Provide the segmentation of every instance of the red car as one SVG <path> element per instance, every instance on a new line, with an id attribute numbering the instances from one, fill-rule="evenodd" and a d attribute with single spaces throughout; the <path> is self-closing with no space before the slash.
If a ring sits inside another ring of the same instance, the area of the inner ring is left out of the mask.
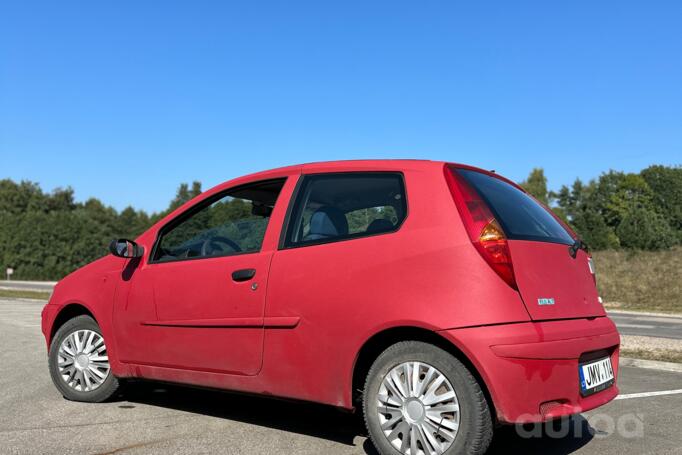
<path id="1" fill-rule="evenodd" d="M 67 399 L 96 402 L 110 398 L 123 378 L 144 378 L 312 401 L 363 411 L 371 439 L 381 454 L 485 453 L 496 423 L 540 422 L 605 405 L 617 395 L 616 381 L 620 337 L 599 301 L 592 262 L 584 243 L 559 219 L 516 184 L 494 173 L 463 165 L 427 161 L 391 160 L 314 163 L 257 173 L 221 184 L 175 210 L 135 240 L 112 241 L 112 253 L 67 276 L 57 286 L 42 314 L 42 327 L 49 350 L 49 368 L 55 385 Z"/>

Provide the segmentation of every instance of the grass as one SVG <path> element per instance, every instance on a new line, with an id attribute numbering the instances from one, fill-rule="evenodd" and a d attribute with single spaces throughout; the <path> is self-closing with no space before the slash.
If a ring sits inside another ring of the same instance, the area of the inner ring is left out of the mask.
<path id="1" fill-rule="evenodd" d="M 678 363 L 682 363 L 682 351 L 666 350 L 628 349 L 621 349 L 620 354 L 621 357 L 625 357 L 648 360 L 652 360 Z"/>
<path id="2" fill-rule="evenodd" d="M 0 298 L 26 298 L 44 300 L 48 300 L 51 294 L 48 292 L 39 291 L 23 290 L 18 290 L 0 289 Z"/>
<path id="3" fill-rule="evenodd" d="M 598 288 L 607 308 L 640 311 L 649 311 L 669 313 L 682 313 L 682 247 L 677 247 L 670 250 L 654 252 L 610 251 L 597 251 L 593 253 L 597 275 Z"/>

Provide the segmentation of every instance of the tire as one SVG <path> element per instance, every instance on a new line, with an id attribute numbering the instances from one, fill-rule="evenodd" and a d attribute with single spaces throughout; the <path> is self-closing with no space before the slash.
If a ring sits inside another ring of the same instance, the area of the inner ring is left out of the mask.
<path id="1" fill-rule="evenodd" d="M 434 444 L 429 440 L 425 431 L 429 430 L 431 438 L 445 448 L 444 455 L 464 454 L 476 455 L 485 453 L 492 439 L 493 429 L 491 414 L 486 398 L 478 382 L 468 369 L 452 355 L 431 344 L 414 341 L 405 341 L 393 345 L 380 354 L 368 372 L 363 393 L 363 410 L 365 422 L 370 438 L 381 455 L 398 455 L 407 453 L 414 438 L 416 450 L 412 449 L 411 453 L 436 453 Z M 389 380 L 397 375 L 399 379 L 413 375 L 417 369 L 416 380 L 408 384 L 402 383 L 402 390 Z M 450 395 L 454 391 L 454 398 L 446 400 Z M 405 387 L 412 389 L 403 394 Z M 453 410 L 458 406 L 459 412 Z M 441 375 L 444 379 L 439 383 Z"/>
<path id="2" fill-rule="evenodd" d="M 98 325 L 92 317 L 86 315 L 82 315 L 70 319 L 59 328 L 51 342 L 48 358 L 48 366 L 53 383 L 66 399 L 74 401 L 89 402 L 102 402 L 110 398 L 119 389 L 119 381 L 112 373 L 109 365 L 105 343 Z M 76 354 L 71 355 L 68 351 Z"/>

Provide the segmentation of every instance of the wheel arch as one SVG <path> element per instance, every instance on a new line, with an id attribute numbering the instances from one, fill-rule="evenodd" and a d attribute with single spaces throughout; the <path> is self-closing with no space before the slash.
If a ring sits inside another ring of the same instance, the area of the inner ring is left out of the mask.
<path id="1" fill-rule="evenodd" d="M 52 324 L 48 344 L 48 350 L 56 333 L 62 325 L 71 319 L 78 316 L 85 315 L 89 316 L 97 323 L 97 319 L 89 308 L 80 302 L 74 302 L 64 305 L 58 312 Z"/>
<path id="2" fill-rule="evenodd" d="M 463 351 L 452 342 L 433 330 L 415 326 L 400 326 L 388 328 L 376 333 L 366 340 L 358 352 L 353 368 L 351 387 L 351 398 L 354 405 L 361 404 L 365 379 L 374 360 L 386 349 L 396 343 L 404 341 L 419 341 L 431 344 L 444 350 L 452 355 L 465 365 L 480 384 L 493 416 L 496 415 L 494 402 L 488 386 L 484 378 L 475 364 Z"/>

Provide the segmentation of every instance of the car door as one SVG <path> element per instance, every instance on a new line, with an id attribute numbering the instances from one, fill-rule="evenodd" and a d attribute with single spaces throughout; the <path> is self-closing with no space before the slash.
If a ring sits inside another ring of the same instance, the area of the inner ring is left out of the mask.
<path id="1" fill-rule="evenodd" d="M 281 394 L 306 399 L 325 397 L 332 403 L 339 403 L 343 381 L 349 370 L 348 362 L 353 360 L 359 338 L 365 336 L 366 324 L 375 324 L 378 303 L 390 300 L 393 289 L 399 289 L 407 277 L 390 271 L 406 270 L 403 237 L 395 235 L 407 217 L 407 204 L 404 180 L 401 172 L 372 172 L 327 173 L 303 175 L 292 204 L 286 232 L 272 262 L 268 293 L 266 318 L 287 317 L 301 319 L 296 326 L 266 331 L 264 366 L 273 376 L 287 379 L 288 383 L 269 386 Z"/>
<path id="2" fill-rule="evenodd" d="M 128 320 L 128 329 L 131 325 L 135 328 L 121 334 L 141 334 L 137 343 L 124 340 L 126 360 L 134 363 L 191 370 L 246 375 L 257 375 L 262 363 L 263 327 L 265 295 L 272 249 L 262 248 L 271 215 L 284 182 L 279 179 L 250 184 L 222 192 L 199 203 L 169 223 L 160 230 L 148 263 L 135 273 L 125 308 L 138 320 Z M 153 314 L 149 309 L 149 301 L 153 301 Z"/>

